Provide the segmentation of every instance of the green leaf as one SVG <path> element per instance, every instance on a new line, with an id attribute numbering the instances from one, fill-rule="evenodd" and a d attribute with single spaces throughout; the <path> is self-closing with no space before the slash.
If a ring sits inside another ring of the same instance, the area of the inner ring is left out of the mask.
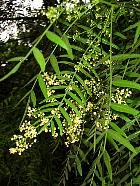
<path id="1" fill-rule="evenodd" d="M 58 63 L 56 58 L 55 55 L 52 54 L 50 57 L 50 61 L 53 68 L 57 75 L 60 75 L 60 71 Z"/>
<path id="2" fill-rule="evenodd" d="M 88 77 L 92 79 L 94 78 L 86 71 L 82 68 L 80 68 L 80 71 Z"/>
<path id="3" fill-rule="evenodd" d="M 60 104 L 60 102 L 51 102 L 53 103 L 49 103 L 44 105 L 38 108 L 42 109 L 48 107 L 55 106 Z"/>
<path id="4" fill-rule="evenodd" d="M 74 89 L 78 95 L 79 95 L 82 100 L 82 101 L 84 104 L 85 106 L 86 104 L 86 100 L 83 94 L 78 86 L 74 84 L 72 84 L 73 91 Z"/>
<path id="5" fill-rule="evenodd" d="M 84 159 L 82 159 L 82 161 L 86 159 L 86 157 L 92 149 L 95 149 L 95 144 L 96 146 L 99 142 L 102 143 L 100 142 L 105 135 L 106 133 L 106 131 L 105 131 L 99 135 L 96 140 L 96 144 L 92 143 L 88 146 L 90 146 L 90 148 L 88 148 L 87 152 L 85 154 Z M 83 142 L 87 143 L 90 138 L 90 137 Z"/>
<path id="6" fill-rule="evenodd" d="M 51 121 L 51 131 L 53 137 L 54 135 L 54 123 L 52 119 Z"/>
<path id="7" fill-rule="evenodd" d="M 39 134 L 43 132 L 41 131 L 44 131 L 47 127 L 48 129 L 48 123 L 46 124 L 42 127 L 41 128 L 38 133 Z"/>
<path id="8" fill-rule="evenodd" d="M 103 177 L 103 173 L 102 166 L 100 160 L 100 158 L 97 163 L 97 166 L 100 174 L 99 178 L 100 176 Z M 98 173 L 98 175 L 99 175 L 99 174 Z"/>
<path id="9" fill-rule="evenodd" d="M 84 49 L 78 46 L 72 45 L 71 44 L 71 48 L 73 48 L 73 49 L 81 52 L 85 50 Z"/>
<path id="10" fill-rule="evenodd" d="M 20 62 L 17 64 L 16 65 L 10 72 L 0 79 L 0 82 L 6 79 L 13 74 L 18 70 L 22 63 L 23 62 Z"/>
<path id="11" fill-rule="evenodd" d="M 133 178 L 133 184 L 135 184 L 139 185 L 140 183 L 140 175 L 139 175 L 135 178 Z"/>
<path id="12" fill-rule="evenodd" d="M 19 57 L 15 57 L 8 60 L 8 62 L 19 61 L 23 60 L 25 58 L 21 56 L 17 56 Z"/>
<path id="13" fill-rule="evenodd" d="M 117 132 L 121 135 L 125 137 L 127 137 L 124 131 L 120 128 L 113 122 L 110 122 L 110 127 L 111 125 L 112 129 L 116 130 L 116 132 Z"/>
<path id="14" fill-rule="evenodd" d="M 120 151 L 118 146 L 114 140 L 113 139 L 112 137 L 108 132 L 107 137 L 108 141 L 111 143 L 118 152 Z"/>
<path id="15" fill-rule="evenodd" d="M 123 39 L 127 39 L 127 37 L 121 33 L 120 32 L 116 32 L 113 34 Z"/>
<path id="16" fill-rule="evenodd" d="M 64 100 L 67 104 L 69 106 L 73 109 L 71 110 L 74 110 L 78 117 L 79 116 L 80 118 L 81 115 L 77 108 L 72 102 L 65 98 Z"/>
<path id="17" fill-rule="evenodd" d="M 54 88 L 54 90 L 65 89 L 68 87 L 63 85 L 59 86 L 61 85 L 55 85 L 57 86 L 53 86 L 48 88 L 49 90 L 53 90 Z"/>
<path id="18" fill-rule="evenodd" d="M 84 105 L 79 97 L 77 97 L 75 93 L 74 95 L 73 93 L 68 91 L 67 94 L 71 96 L 76 102 L 84 108 Z"/>
<path id="19" fill-rule="evenodd" d="M 136 147 L 136 153 L 132 153 L 130 156 L 128 162 L 129 160 L 129 162 L 133 160 L 135 156 L 137 156 L 140 152 L 140 147 Z"/>
<path id="20" fill-rule="evenodd" d="M 37 113 L 43 112 L 41 113 L 45 112 L 43 113 L 48 112 L 50 112 L 55 109 L 53 107 L 49 107 L 51 108 L 42 109 L 36 112 Z"/>
<path id="21" fill-rule="evenodd" d="M 65 94 L 55 94 L 57 95 L 53 95 L 49 97 L 49 101 L 50 100 L 56 99 L 63 98 Z"/>
<path id="22" fill-rule="evenodd" d="M 76 161 L 77 169 L 81 177 L 82 175 L 82 170 L 81 163 L 78 157 L 76 155 L 76 160 L 75 158 Z"/>
<path id="23" fill-rule="evenodd" d="M 111 136 L 113 139 L 117 141 L 121 144 L 126 147 L 131 151 L 135 153 L 136 153 L 136 151 L 134 147 L 130 144 L 129 140 L 123 137 L 117 132 L 111 129 L 107 129 L 109 130 L 107 131 Z"/>
<path id="24" fill-rule="evenodd" d="M 43 55 L 38 48 L 34 47 L 33 50 L 33 52 L 34 56 L 40 67 L 42 72 L 46 71 L 45 70 L 45 66 L 46 66 L 45 60 Z"/>
<path id="25" fill-rule="evenodd" d="M 86 85 L 82 79 L 79 75 L 75 74 L 75 77 L 81 84 L 87 91 L 88 94 L 91 95 L 92 95 L 91 91 L 90 90 L 87 85 Z"/>
<path id="26" fill-rule="evenodd" d="M 140 84 L 137 83 L 132 81 L 124 80 L 117 80 L 112 82 L 113 84 L 113 85 L 121 87 L 125 87 L 132 88 L 140 90 Z"/>
<path id="27" fill-rule="evenodd" d="M 124 105 L 115 103 L 111 103 L 111 107 L 112 109 L 117 111 L 120 112 L 124 112 L 130 114 L 135 115 L 139 114 L 139 111 L 135 109 L 128 106 L 129 105 Z"/>
<path id="28" fill-rule="evenodd" d="M 58 126 L 60 133 L 61 137 L 63 134 L 63 127 L 61 122 L 57 115 L 54 116 L 54 117 L 56 121 L 56 122 L 58 125 Z"/>
<path id="29" fill-rule="evenodd" d="M 63 98 L 65 94 L 58 94 L 50 96 L 49 95 L 49 99 L 47 100 L 52 100 L 56 99 Z M 47 99 L 43 100 L 38 104 L 41 104 L 47 101 L 45 100 Z"/>
<path id="30" fill-rule="evenodd" d="M 66 44 L 59 36 L 54 33 L 50 31 L 47 31 L 46 34 L 47 38 L 51 41 L 57 44 L 63 48 L 67 50 L 69 50 L 68 46 Z"/>
<path id="31" fill-rule="evenodd" d="M 122 31 L 125 32 L 134 28 L 138 26 L 140 21 L 138 21 L 138 22 L 134 24 L 129 26 L 129 27 Z"/>
<path id="32" fill-rule="evenodd" d="M 112 60 L 120 61 L 132 58 L 140 58 L 140 54 L 120 54 L 112 56 Z"/>
<path id="33" fill-rule="evenodd" d="M 57 63 L 66 64 L 72 66 L 74 66 L 74 63 L 66 61 L 60 61 Z"/>
<path id="34" fill-rule="evenodd" d="M 135 34 L 133 46 L 135 45 L 140 35 L 140 20 L 137 25 L 136 33 Z"/>
<path id="35" fill-rule="evenodd" d="M 38 75 L 38 80 L 40 88 L 46 100 L 48 99 L 48 92 L 47 94 L 48 91 L 46 87 L 46 85 L 43 78 L 41 74 Z"/>
<path id="36" fill-rule="evenodd" d="M 31 94 L 31 100 L 33 104 L 33 107 L 37 106 L 36 105 L 36 96 L 34 91 L 32 89 Z"/>
<path id="37" fill-rule="evenodd" d="M 126 72 L 126 76 L 131 77 L 136 77 L 140 78 L 140 74 L 135 72 Z"/>
<path id="38" fill-rule="evenodd" d="M 59 109 L 65 118 L 67 120 L 68 124 L 72 126 L 72 122 L 70 116 L 69 118 L 69 114 L 65 111 L 65 109 L 60 106 Z"/>
<path id="39" fill-rule="evenodd" d="M 112 171 L 111 160 L 109 155 L 107 151 L 105 149 L 103 156 L 105 164 L 109 174 L 110 179 L 112 182 Z"/>
<path id="40" fill-rule="evenodd" d="M 83 64 L 88 67 L 89 67 L 90 71 L 92 71 L 92 72 L 95 76 L 96 77 L 99 79 L 99 77 L 95 70 L 90 64 L 90 63 L 84 60 L 83 59 Z"/>
<path id="41" fill-rule="evenodd" d="M 64 42 L 66 43 L 68 48 L 67 51 L 69 58 L 73 60 L 74 58 L 71 46 L 69 42 L 68 37 L 64 34 L 62 37 Z"/>

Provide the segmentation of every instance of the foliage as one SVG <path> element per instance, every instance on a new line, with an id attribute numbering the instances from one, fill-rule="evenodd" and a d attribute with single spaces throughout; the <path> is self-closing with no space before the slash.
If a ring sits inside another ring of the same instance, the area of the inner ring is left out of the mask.
<path id="1" fill-rule="evenodd" d="M 137 1 L 123 2 L 111 0 L 107 1 L 98 0 L 87 3 L 75 0 L 70 2 L 64 1 L 55 7 L 49 7 L 47 11 L 42 13 L 47 15 L 50 20 L 50 24 L 40 36 L 26 55 L 11 59 L 9 61 L 16 61 L 16 66 L 0 80 L 3 81 L 19 70 L 25 62 L 31 56 L 34 60 L 40 69 L 31 80 L 27 83 L 30 88 L 17 105 L 26 100 L 26 106 L 24 114 L 19 127 L 19 132 L 12 137 L 12 141 L 15 141 L 15 147 L 10 147 L 10 153 L 18 153 L 22 158 L 27 151 L 35 142 L 42 143 L 52 143 L 54 148 L 49 151 L 56 154 L 64 148 L 65 156 L 62 163 L 57 158 L 57 163 L 61 168 L 61 173 L 57 174 L 53 168 L 51 169 L 51 159 L 50 157 L 48 165 L 51 170 L 48 176 L 46 182 L 49 185 L 68 185 L 73 174 L 77 175 L 77 180 L 75 185 L 95 185 L 135 185 L 139 184 L 140 169 L 138 164 L 138 158 L 140 150 L 139 143 L 139 133 L 140 129 L 139 120 L 140 115 L 139 108 L 139 93 L 140 87 L 139 80 L 140 76 L 139 71 L 139 64 L 140 52 L 139 47 L 140 43 L 139 20 L 140 13 L 138 8 L 139 4 Z M 45 51 L 41 47 L 40 42 L 51 43 L 50 52 L 46 55 Z M 42 134 L 46 136 L 48 142 L 41 141 Z M 44 151 L 45 155 L 50 153 Z M 56 175 L 56 179 L 51 178 Z"/>

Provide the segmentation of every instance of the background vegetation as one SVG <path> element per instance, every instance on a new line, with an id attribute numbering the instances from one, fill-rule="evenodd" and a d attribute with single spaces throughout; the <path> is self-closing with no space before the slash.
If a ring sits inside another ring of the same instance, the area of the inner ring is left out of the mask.
<path id="1" fill-rule="evenodd" d="M 23 38 L 22 31 L 18 36 L 21 42 L 14 40 L 1 43 L 1 64 L 7 63 L 5 67 L 1 67 L 1 89 L 0 96 L 1 100 L 0 145 L 0 185 L 7 186 L 27 185 L 31 186 L 56 185 L 94 185 L 118 186 L 123 185 L 131 186 L 140 185 L 139 146 L 140 140 L 139 136 L 140 132 L 139 114 L 140 100 L 139 92 L 140 68 L 140 4 L 138 0 L 123 1 L 109 0 L 92 1 L 89 3 L 74 0 L 70 2 L 64 1 L 60 3 L 53 2 L 45 7 L 40 11 L 37 25 L 32 25 L 30 32 L 25 32 Z M 27 140 L 20 143 L 14 135 L 19 135 L 21 130 L 21 135 L 24 136 L 27 132 L 25 119 L 31 123 L 32 129 L 36 128 L 37 134 L 33 137 L 26 135 Z M 37 138 L 37 142 L 33 144 L 31 148 L 27 149 L 25 145 L 29 146 Z M 40 25 L 41 18 L 46 27 Z M 10 138 L 14 138 L 12 142 Z M 16 151 L 13 150 L 17 146 Z"/>

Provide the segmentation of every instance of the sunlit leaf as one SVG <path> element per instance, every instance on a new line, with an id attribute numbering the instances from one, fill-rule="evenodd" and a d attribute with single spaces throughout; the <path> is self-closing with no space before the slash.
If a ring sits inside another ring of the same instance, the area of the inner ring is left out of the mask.
<path id="1" fill-rule="evenodd" d="M 42 72 L 46 71 L 45 70 L 45 67 L 46 65 L 44 57 L 42 53 L 38 48 L 34 47 L 33 50 L 33 52 L 34 56 L 40 67 Z"/>
<path id="2" fill-rule="evenodd" d="M 140 54 L 120 54 L 112 56 L 112 60 L 121 61 L 132 58 L 140 58 Z"/>
<path id="3" fill-rule="evenodd" d="M 113 81 L 112 84 L 116 86 L 123 87 L 133 88 L 136 89 L 140 90 L 140 84 L 137 83 L 132 81 L 124 80 L 115 80 L 117 81 Z"/>
<path id="4" fill-rule="evenodd" d="M 135 109 L 128 106 L 129 105 L 124 105 L 115 103 L 111 103 L 111 107 L 114 111 L 115 110 L 119 112 L 122 112 L 130 114 L 135 115 L 139 114 L 139 111 Z"/>
<path id="5" fill-rule="evenodd" d="M 59 36 L 54 33 L 50 31 L 47 31 L 46 34 L 47 38 L 51 41 L 57 44 L 63 48 L 67 50 L 69 50 L 68 46 L 66 44 Z"/>

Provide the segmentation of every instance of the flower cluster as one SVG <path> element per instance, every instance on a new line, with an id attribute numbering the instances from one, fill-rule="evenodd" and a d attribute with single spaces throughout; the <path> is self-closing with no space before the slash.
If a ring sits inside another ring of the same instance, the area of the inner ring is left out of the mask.
<path id="1" fill-rule="evenodd" d="M 46 11 L 42 11 L 42 14 L 47 16 L 47 17 L 51 23 L 58 19 L 60 14 L 61 9 L 59 5 L 56 7 L 48 7 L 47 13 Z"/>
<path id="2" fill-rule="evenodd" d="M 125 99 L 131 96 L 132 92 L 127 88 L 128 89 L 123 89 L 117 88 L 115 91 L 114 95 L 112 95 L 112 98 L 111 98 L 114 103 L 122 104 L 126 104 L 126 103 Z"/>
<path id="3" fill-rule="evenodd" d="M 68 147 L 71 143 L 75 143 L 75 142 L 79 141 L 80 137 L 81 136 L 83 132 L 82 125 L 84 123 L 84 119 L 83 121 L 82 116 L 80 117 L 76 115 L 73 111 L 70 112 L 70 116 L 72 123 L 72 125 L 68 125 L 66 121 L 65 120 L 63 121 L 64 133 L 65 133 L 67 138 L 65 142 L 65 145 Z"/>
<path id="4" fill-rule="evenodd" d="M 21 155 L 21 153 L 27 149 L 32 146 L 32 144 L 36 142 L 37 132 L 35 127 L 31 125 L 30 120 L 29 122 L 25 121 L 19 128 L 19 130 L 21 134 L 19 135 L 12 135 L 14 136 L 10 139 L 13 141 L 15 141 L 16 145 L 16 147 L 14 148 L 10 148 L 9 150 L 11 154 L 19 153 L 17 154 Z"/>

